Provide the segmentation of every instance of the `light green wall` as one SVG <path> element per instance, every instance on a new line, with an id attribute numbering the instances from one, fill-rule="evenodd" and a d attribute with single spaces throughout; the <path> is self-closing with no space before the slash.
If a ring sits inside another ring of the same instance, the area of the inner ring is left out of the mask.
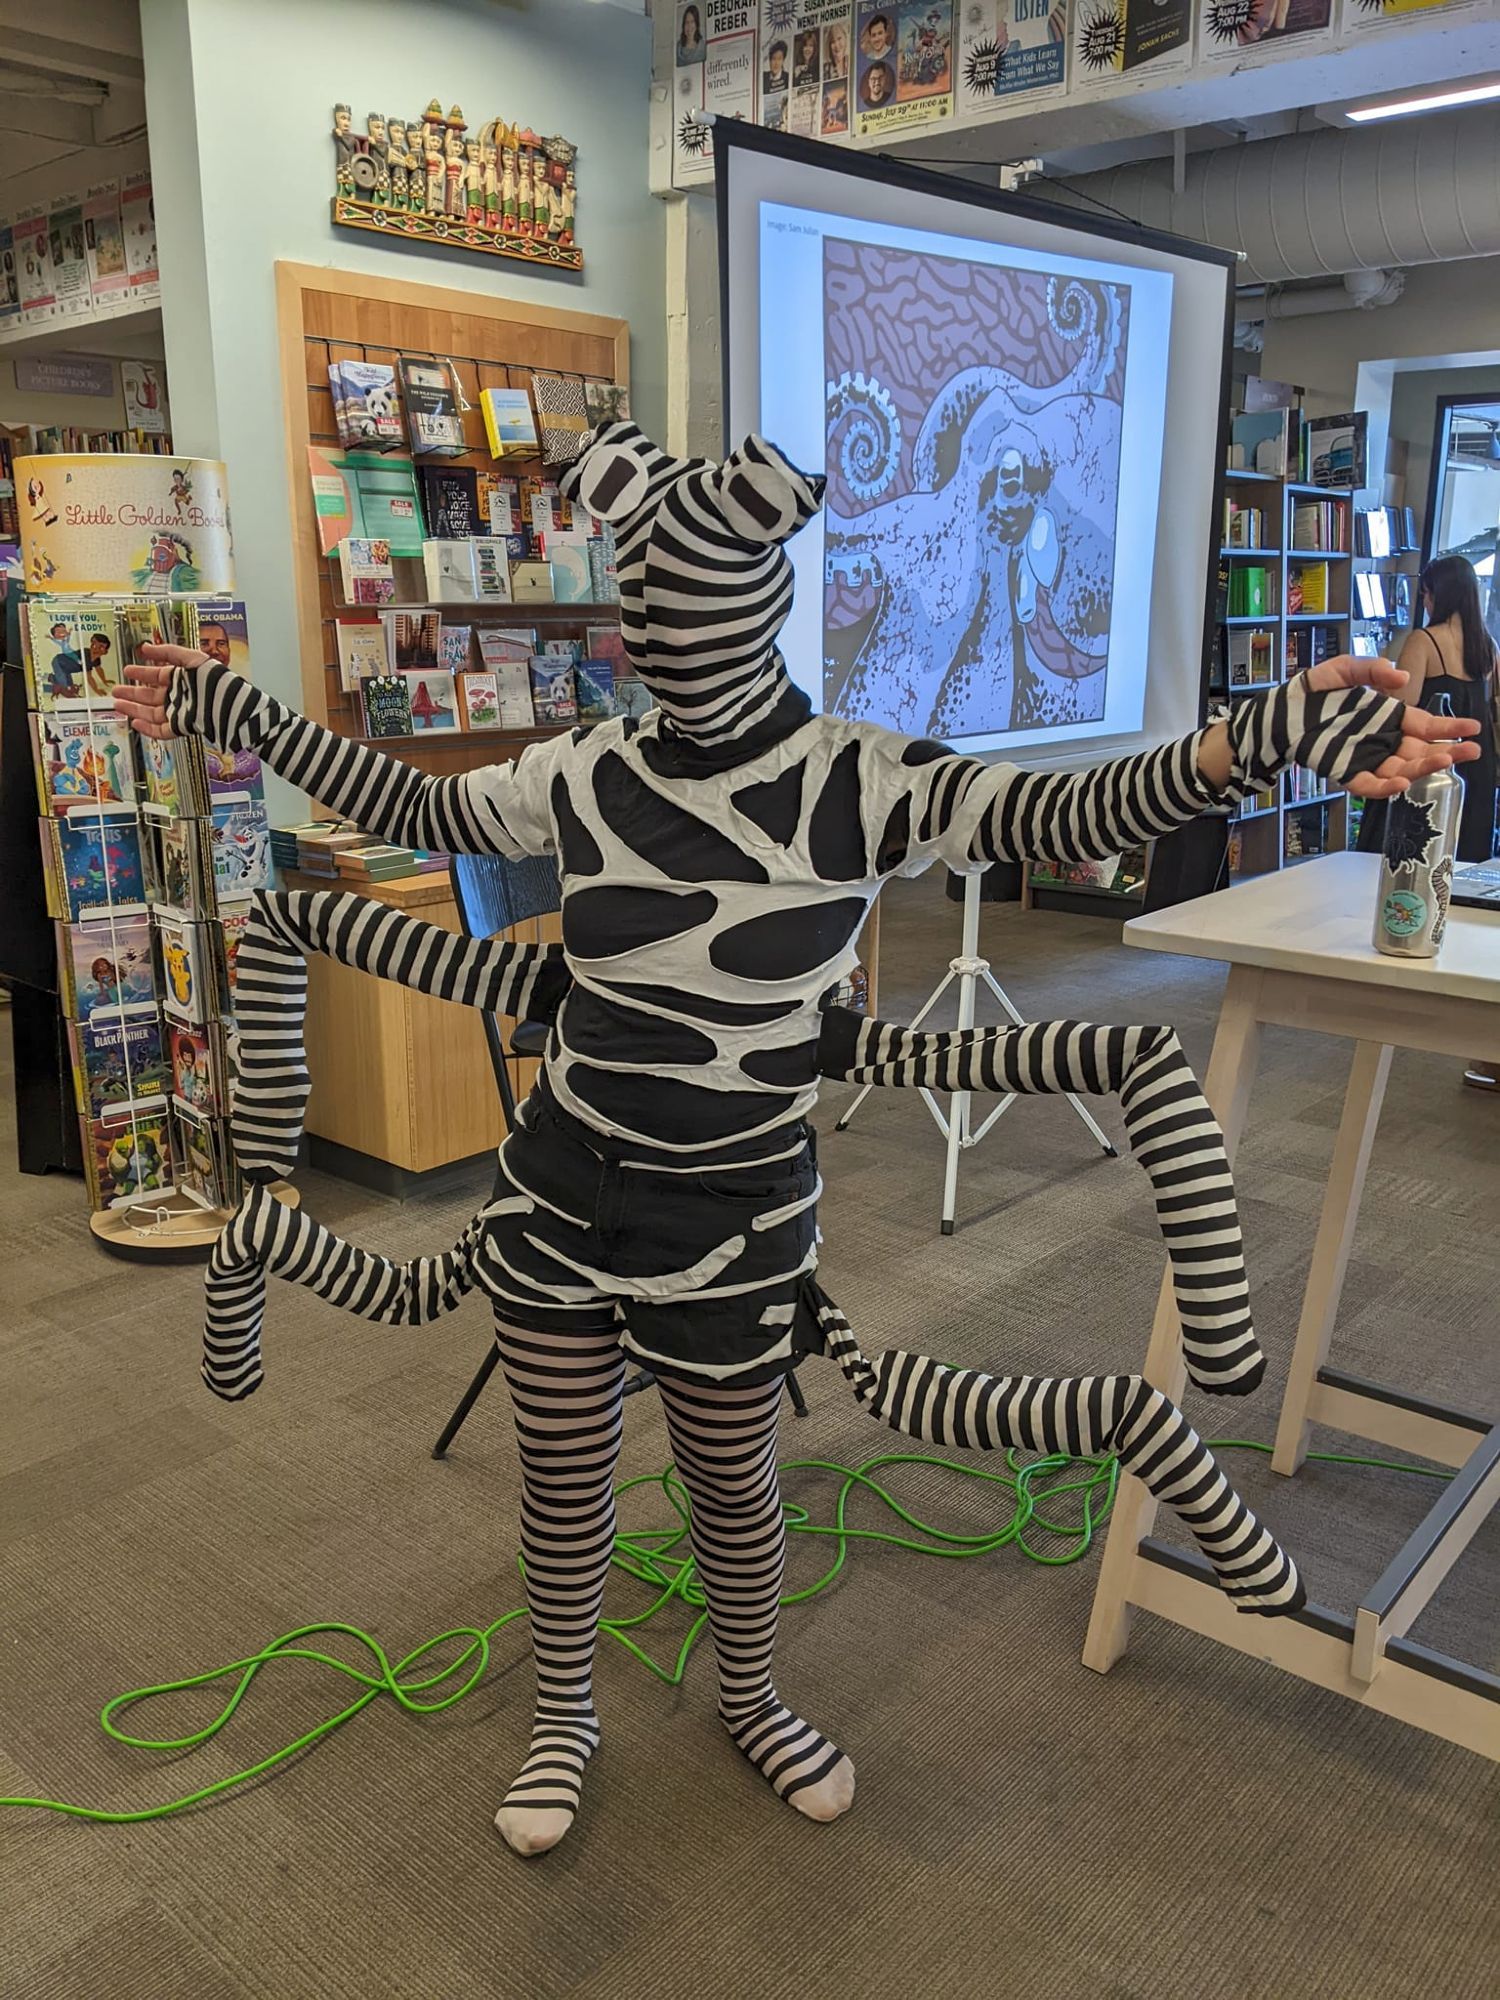
<path id="1" fill-rule="evenodd" d="M 256 681 L 291 702 L 300 699 L 272 268 L 278 259 L 322 264 L 625 317 L 631 322 L 633 410 L 658 433 L 666 415 L 663 209 L 646 192 L 650 24 L 618 8 L 571 0 L 172 0 L 140 0 L 174 438 L 181 449 L 228 461 L 240 588 L 249 605 Z M 578 234 L 587 267 L 577 278 L 416 246 L 396 246 L 331 227 L 333 102 L 350 102 L 358 130 L 370 109 L 414 115 L 434 96 L 461 104 L 471 124 L 496 114 L 579 143 Z"/>

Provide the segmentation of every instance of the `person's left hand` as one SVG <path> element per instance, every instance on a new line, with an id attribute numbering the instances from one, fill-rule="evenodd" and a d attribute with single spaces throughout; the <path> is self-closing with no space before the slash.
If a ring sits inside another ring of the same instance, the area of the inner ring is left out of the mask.
<path id="1" fill-rule="evenodd" d="M 1351 777 L 1343 788 L 1360 797 L 1384 800 L 1406 791 L 1413 780 L 1479 757 L 1481 747 L 1475 742 L 1453 740 L 1478 736 L 1480 725 L 1475 720 L 1437 715 L 1407 704 L 1402 719 L 1402 738 L 1398 750 L 1372 771 Z M 1387 696 L 1399 696 L 1411 677 L 1388 660 L 1344 655 L 1321 663 L 1305 671 L 1306 684 L 1323 693 L 1362 685 Z"/>

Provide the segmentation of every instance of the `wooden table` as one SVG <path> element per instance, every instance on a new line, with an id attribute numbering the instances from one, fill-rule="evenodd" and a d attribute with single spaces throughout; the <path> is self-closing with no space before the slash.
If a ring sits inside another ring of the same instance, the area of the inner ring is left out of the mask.
<path id="1" fill-rule="evenodd" d="M 424 995 L 314 954 L 309 956 L 309 999 L 306 1041 L 312 1084 L 306 1126 L 312 1164 L 391 1194 L 405 1195 L 432 1183 L 432 1176 L 494 1153 L 504 1135 L 504 1122 L 479 1012 Z M 283 879 L 288 889 L 358 889 L 375 900 L 453 932 L 460 928 L 448 871 L 366 886 L 288 871 Z M 526 942 L 560 937 L 560 916 L 554 912 L 505 934 Z M 520 1059 L 513 1075 L 518 1100 L 529 1090 L 537 1064 Z M 515 1024 L 501 1020 L 507 1042 Z"/>
<path id="2" fill-rule="evenodd" d="M 1265 1024 L 1349 1038 L 1355 1047 L 1271 1462 L 1289 1477 L 1302 1465 L 1314 1421 L 1457 1468 L 1440 1499 L 1367 1592 L 1352 1619 L 1313 1604 L 1293 1619 L 1238 1615 L 1214 1584 L 1206 1561 L 1150 1537 L 1157 1504 L 1136 1480 L 1123 1477 L 1098 1580 L 1083 1661 L 1103 1673 L 1125 1652 L 1134 1609 L 1143 1608 L 1489 1757 L 1500 1759 L 1500 1678 L 1408 1639 L 1408 1629 L 1500 1497 L 1500 1423 L 1346 1374 L 1328 1363 L 1338 1306 L 1393 1049 L 1411 1048 L 1463 1059 L 1500 1059 L 1500 916 L 1455 908 L 1440 958 L 1424 961 L 1387 958 L 1370 945 L 1379 858 L 1342 852 L 1132 921 L 1123 934 L 1134 947 L 1227 961 L 1230 967 L 1205 1086 L 1232 1157 L 1243 1125 Z M 1169 1277 L 1163 1283 L 1143 1370 L 1152 1383 L 1180 1400 L 1186 1379 Z M 1412 1328 L 1413 1336 L 1441 1337 L 1441 1328 Z"/>

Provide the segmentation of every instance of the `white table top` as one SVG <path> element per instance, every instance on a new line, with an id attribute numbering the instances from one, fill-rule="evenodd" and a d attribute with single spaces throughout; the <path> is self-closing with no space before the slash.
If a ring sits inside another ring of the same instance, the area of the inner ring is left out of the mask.
<path id="1" fill-rule="evenodd" d="M 1141 948 L 1441 995 L 1500 1001 L 1500 914 L 1453 907 L 1440 954 L 1434 959 L 1400 959 L 1377 952 L 1371 942 L 1379 866 L 1378 856 L 1338 852 L 1154 913 L 1141 915 L 1123 925 L 1126 943 Z"/>

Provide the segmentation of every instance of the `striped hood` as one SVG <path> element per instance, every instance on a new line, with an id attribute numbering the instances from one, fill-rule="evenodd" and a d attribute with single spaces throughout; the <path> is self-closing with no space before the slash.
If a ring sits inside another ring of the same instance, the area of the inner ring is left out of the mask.
<path id="1" fill-rule="evenodd" d="M 792 603 L 793 570 L 783 545 L 820 507 L 825 480 L 798 471 L 775 447 L 752 435 L 722 462 L 676 458 L 659 449 L 631 422 L 618 422 L 594 431 L 559 483 L 568 497 L 615 529 L 623 649 L 675 729 L 705 746 L 733 743 L 766 718 L 790 686 L 775 641 Z"/>

